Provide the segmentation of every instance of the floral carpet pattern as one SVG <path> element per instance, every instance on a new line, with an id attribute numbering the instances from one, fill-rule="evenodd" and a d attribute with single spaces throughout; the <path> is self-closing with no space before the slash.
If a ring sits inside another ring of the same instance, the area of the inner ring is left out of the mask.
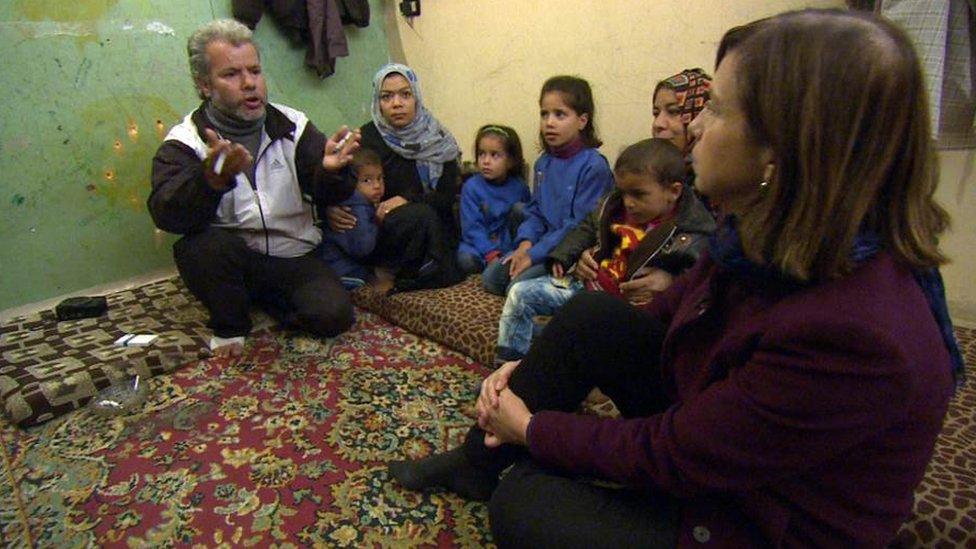
<path id="1" fill-rule="evenodd" d="M 69 547 L 112 546 L 144 547 L 193 546 L 291 547 L 296 546 L 490 546 L 486 508 L 445 493 L 420 494 L 403 490 L 387 477 L 384 461 L 405 457 L 420 457 L 458 444 L 472 420 L 474 388 L 486 372 L 462 355 L 396 327 L 370 313 L 360 312 L 355 329 L 335 339 L 325 340 L 268 329 L 251 338 L 244 358 L 195 361 L 175 372 L 149 379 L 149 397 L 140 413 L 116 418 L 101 418 L 85 407 L 27 431 L 0 420 L 0 543 L 6 546 Z"/>

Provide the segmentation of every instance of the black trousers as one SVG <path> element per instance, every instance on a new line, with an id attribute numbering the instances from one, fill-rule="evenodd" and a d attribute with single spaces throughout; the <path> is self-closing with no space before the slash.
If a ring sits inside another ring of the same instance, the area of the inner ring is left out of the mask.
<path id="1" fill-rule="evenodd" d="M 184 236 L 174 244 L 174 258 L 181 277 L 188 288 L 206 307 L 211 315 L 209 325 L 217 336 L 226 338 L 247 335 L 251 328 L 249 309 L 253 301 L 263 305 L 282 323 L 320 336 L 331 337 L 346 331 L 355 321 L 351 298 L 336 275 L 314 254 L 293 258 L 272 257 L 252 251 L 241 238 L 224 229 L 210 227 L 202 232 Z"/>
<path id="2" fill-rule="evenodd" d="M 656 319 L 618 299 L 603 293 L 582 292 L 573 298 L 552 319 L 511 377 L 509 386 L 533 412 L 542 410 L 575 411 L 592 388 L 597 387 L 614 401 L 624 417 L 646 416 L 666 409 L 670 403 L 660 384 L 659 358 L 666 327 Z M 492 532 L 499 546 L 550 547 L 673 547 L 677 538 L 678 518 L 676 502 L 666 494 L 598 486 L 582 480 L 567 478 L 533 463 L 523 447 L 506 445 L 492 450 L 483 445 L 484 432 L 476 426 L 468 434 L 464 444 L 465 455 L 476 466 L 495 473 L 517 463 L 501 481 L 492 497 L 489 508 Z"/>
<path id="3" fill-rule="evenodd" d="M 457 263 L 456 254 L 458 239 L 453 226 L 448 226 L 427 203 L 411 202 L 394 209 L 384 220 L 376 246 L 370 260 L 373 264 L 388 268 L 396 273 L 397 286 L 406 289 L 418 289 L 450 286 L 461 281 L 464 275 Z"/>

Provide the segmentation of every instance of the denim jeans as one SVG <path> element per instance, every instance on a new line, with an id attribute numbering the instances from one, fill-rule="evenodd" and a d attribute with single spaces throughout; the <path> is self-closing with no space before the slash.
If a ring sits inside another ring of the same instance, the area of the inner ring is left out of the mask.
<path id="1" fill-rule="evenodd" d="M 500 318 L 497 345 L 511 350 L 522 356 L 528 352 L 533 335 L 534 327 L 533 317 L 540 315 L 551 315 L 560 308 L 573 296 L 584 288 L 583 283 L 572 277 L 567 288 L 556 286 L 552 276 L 542 276 L 514 283 L 510 290 Z"/>

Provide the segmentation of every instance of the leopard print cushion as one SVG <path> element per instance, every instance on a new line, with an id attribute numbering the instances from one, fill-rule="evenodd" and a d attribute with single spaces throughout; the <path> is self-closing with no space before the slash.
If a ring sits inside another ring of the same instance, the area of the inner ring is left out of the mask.
<path id="1" fill-rule="evenodd" d="M 382 295 L 372 291 L 369 287 L 363 287 L 353 292 L 354 301 L 358 306 L 380 315 L 387 320 L 405 329 L 433 340 L 468 356 L 486 366 L 492 365 L 498 333 L 498 322 L 504 302 L 504 298 L 490 294 L 481 287 L 480 275 L 471 275 L 459 284 L 446 288 Z"/>
<path id="2" fill-rule="evenodd" d="M 957 327 L 955 331 L 966 363 L 970 369 L 968 382 L 959 388 L 950 405 L 931 460 L 921 484 L 916 488 L 913 515 L 902 527 L 894 544 L 895 547 L 976 547 L 976 388 L 972 368 L 976 363 L 976 329 Z"/>

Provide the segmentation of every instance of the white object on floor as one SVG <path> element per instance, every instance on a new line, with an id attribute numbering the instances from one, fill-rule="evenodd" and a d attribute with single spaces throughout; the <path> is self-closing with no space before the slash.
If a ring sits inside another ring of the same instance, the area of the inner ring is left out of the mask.
<path id="1" fill-rule="evenodd" d="M 215 335 L 211 337 L 210 344 L 210 349 L 212 350 L 229 345 L 236 344 L 243 347 L 245 343 L 245 336 L 239 336 L 228 338 L 219 337 Z"/>
<path id="2" fill-rule="evenodd" d="M 151 334 L 126 334 L 115 341 L 114 345 L 122 347 L 141 347 L 150 345 L 159 336 Z"/>

